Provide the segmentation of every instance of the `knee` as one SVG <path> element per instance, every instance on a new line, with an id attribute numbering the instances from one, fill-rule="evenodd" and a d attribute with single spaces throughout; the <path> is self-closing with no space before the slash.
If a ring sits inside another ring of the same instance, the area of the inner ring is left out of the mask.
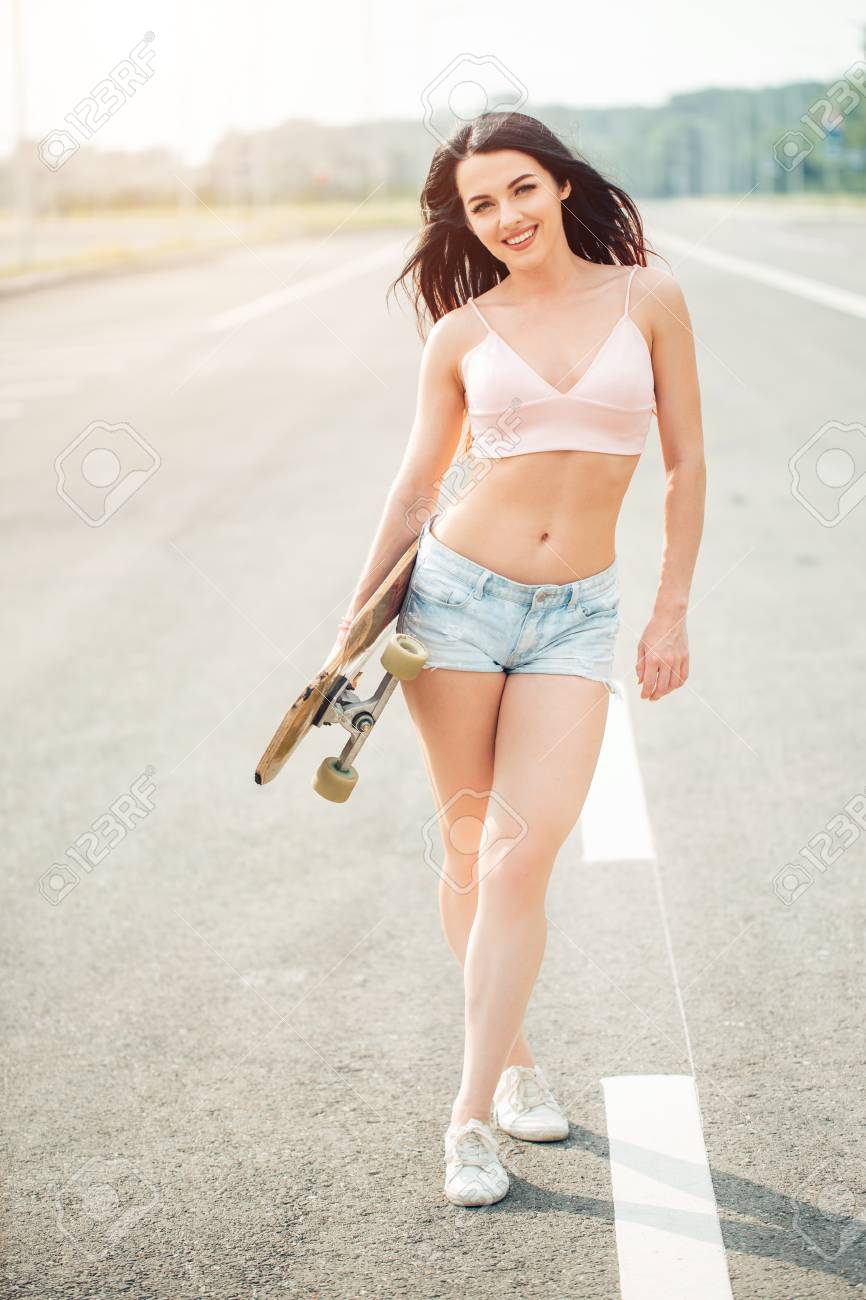
<path id="1" fill-rule="evenodd" d="M 555 857 L 555 848 L 536 838 L 530 843 L 528 838 L 488 863 L 479 858 L 479 903 L 492 907 L 505 916 L 525 917 L 539 909 L 543 911 L 544 898 Z"/>

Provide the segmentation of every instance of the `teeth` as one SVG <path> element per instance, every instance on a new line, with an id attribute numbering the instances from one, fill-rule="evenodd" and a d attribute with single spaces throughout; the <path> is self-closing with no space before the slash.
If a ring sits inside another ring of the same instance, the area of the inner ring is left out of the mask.
<path id="1" fill-rule="evenodd" d="M 504 240 L 510 245 L 519 245 L 529 239 L 533 234 L 535 230 L 535 226 L 532 229 L 526 232 L 522 236 Z"/>

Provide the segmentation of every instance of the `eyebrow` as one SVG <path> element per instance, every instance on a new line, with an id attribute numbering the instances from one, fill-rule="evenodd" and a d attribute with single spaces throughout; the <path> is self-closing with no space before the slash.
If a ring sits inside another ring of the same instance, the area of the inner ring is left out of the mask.
<path id="1" fill-rule="evenodd" d="M 534 176 L 534 173 L 523 173 L 508 184 L 507 188 L 511 188 L 527 177 Z M 492 196 L 485 194 L 480 194 L 478 195 L 474 195 L 466 200 L 467 204 L 475 201 L 481 198 L 489 198 Z"/>

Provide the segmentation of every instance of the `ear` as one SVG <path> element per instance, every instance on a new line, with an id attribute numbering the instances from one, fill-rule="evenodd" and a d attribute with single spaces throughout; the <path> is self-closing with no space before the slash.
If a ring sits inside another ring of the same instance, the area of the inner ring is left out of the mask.
<path id="1" fill-rule="evenodd" d="M 571 193 L 571 183 L 569 179 L 568 179 L 563 183 L 562 192 L 560 194 L 561 202 L 568 198 Z"/>

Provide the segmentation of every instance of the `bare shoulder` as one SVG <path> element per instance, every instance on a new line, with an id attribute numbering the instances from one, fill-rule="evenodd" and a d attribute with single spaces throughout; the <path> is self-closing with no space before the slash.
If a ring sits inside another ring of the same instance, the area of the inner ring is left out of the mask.
<path id="1" fill-rule="evenodd" d="M 425 355 L 429 355 L 434 364 L 452 372 L 455 378 L 459 378 L 459 364 L 463 356 L 478 340 L 478 334 L 481 324 L 471 306 L 467 303 L 451 310 L 437 320 L 428 333 L 425 345 Z"/>
<path id="2" fill-rule="evenodd" d="M 648 326 L 653 338 L 658 339 L 680 326 L 690 327 L 690 318 L 681 285 L 668 269 L 659 266 L 637 267 L 633 280 L 630 304 L 633 312 L 636 307 Z"/>
<path id="3" fill-rule="evenodd" d="M 667 268 L 659 266 L 638 266 L 635 272 L 632 289 L 631 303 L 636 306 L 638 302 L 646 301 L 648 309 L 654 300 L 663 307 L 670 309 L 678 305 L 685 306 L 685 301 L 680 284 Z"/>

